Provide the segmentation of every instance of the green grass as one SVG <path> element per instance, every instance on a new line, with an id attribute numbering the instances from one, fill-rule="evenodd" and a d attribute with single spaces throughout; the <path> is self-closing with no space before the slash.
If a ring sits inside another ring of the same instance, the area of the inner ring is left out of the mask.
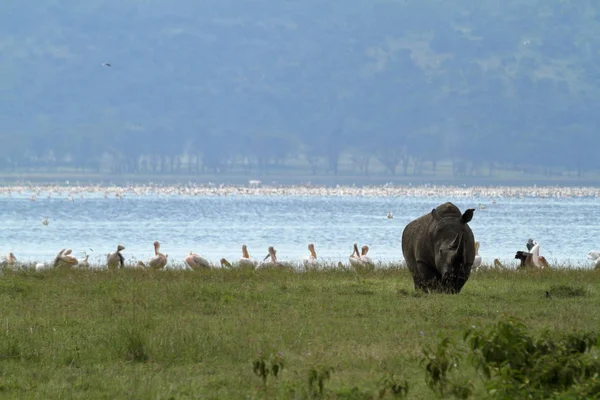
<path id="1" fill-rule="evenodd" d="M 360 273 L 349 271 L 312 271 L 300 274 L 288 271 L 215 270 L 206 272 L 125 270 L 114 273 L 92 270 L 28 272 L 5 271 L 0 281 L 0 398 L 213 399 L 309 398 L 310 393 L 317 394 L 320 380 L 325 398 L 362 399 L 375 398 L 386 383 L 406 380 L 409 384 L 409 399 L 429 399 L 435 396 L 427 386 L 421 361 L 423 346 L 435 346 L 444 335 L 461 344 L 465 329 L 490 325 L 509 315 L 522 319 L 533 332 L 591 330 L 599 328 L 600 270 L 488 271 L 474 273 L 460 295 L 415 293 L 408 271 L 394 268 Z M 276 379 L 271 372 L 264 381 L 253 369 L 254 363 L 262 360 L 267 369 L 282 361 L 283 367 Z M 483 396 L 483 384 L 474 379 L 476 399 Z"/>

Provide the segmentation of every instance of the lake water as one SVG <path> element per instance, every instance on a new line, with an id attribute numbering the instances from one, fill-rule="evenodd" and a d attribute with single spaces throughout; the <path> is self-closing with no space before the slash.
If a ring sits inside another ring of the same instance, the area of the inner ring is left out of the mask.
<path id="1" fill-rule="evenodd" d="M 478 190 L 459 188 L 431 188 L 374 189 L 367 191 L 355 188 L 340 190 L 333 195 L 322 190 L 237 190 L 221 191 L 217 188 L 188 191 L 184 189 L 162 188 L 106 189 L 94 187 L 70 189 L 42 187 L 0 190 L 0 253 L 13 252 L 20 262 L 50 262 L 61 248 L 72 248 L 74 255 L 80 257 L 87 251 L 91 263 L 104 262 L 106 253 L 123 243 L 125 259 L 147 261 L 153 254 L 153 241 L 160 240 L 162 252 L 169 253 L 169 263 L 180 264 L 190 249 L 216 263 L 222 256 L 233 262 L 240 258 L 242 244 L 247 244 L 251 257 L 263 259 L 269 246 L 274 246 L 281 261 L 297 261 L 308 255 L 307 244 L 313 241 L 319 258 L 329 262 L 347 262 L 354 242 L 369 245 L 371 258 L 385 263 L 402 261 L 401 236 L 406 223 L 446 201 L 452 201 L 463 211 L 467 208 L 478 208 L 470 225 L 477 240 L 481 241 L 480 253 L 485 263 L 491 263 L 494 258 L 516 265 L 514 255 L 517 250 L 524 250 L 528 237 L 541 243 L 541 253 L 551 263 L 591 266 L 586 257 L 589 250 L 600 248 L 600 193 L 594 189 L 564 196 L 561 189 L 549 189 L 544 196 L 513 193 L 511 188 Z M 41 224 L 44 217 L 48 218 L 48 225 Z M 393 212 L 393 219 L 386 218 L 388 212 Z"/>

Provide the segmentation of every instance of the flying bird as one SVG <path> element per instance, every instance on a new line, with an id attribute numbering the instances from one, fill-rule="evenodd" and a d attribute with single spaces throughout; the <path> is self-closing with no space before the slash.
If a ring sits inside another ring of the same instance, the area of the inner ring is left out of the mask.
<path id="1" fill-rule="evenodd" d="M 111 67 L 111 64 L 107 62 L 106 62 L 102 64 L 104 66 Z"/>

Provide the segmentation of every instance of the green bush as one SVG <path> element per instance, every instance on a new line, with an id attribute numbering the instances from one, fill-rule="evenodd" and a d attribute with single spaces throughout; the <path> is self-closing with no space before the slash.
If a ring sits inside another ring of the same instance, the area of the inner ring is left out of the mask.
<path id="1" fill-rule="evenodd" d="M 599 335 L 594 332 L 578 332 L 558 334 L 547 331 L 537 338 L 530 335 L 525 324 L 517 318 L 510 317 L 500 321 L 496 324 L 485 328 L 474 328 L 465 332 L 464 340 L 468 347 L 468 355 L 484 383 L 488 394 L 494 399 L 507 399 L 524 398 L 533 399 L 600 398 L 600 362 L 597 348 L 600 341 Z M 424 349 L 424 360 L 427 385 L 440 397 L 468 398 L 472 392 L 470 382 L 466 384 L 457 384 L 451 380 L 452 373 L 459 368 L 462 357 L 459 351 L 448 338 L 443 338 L 435 350 Z"/>

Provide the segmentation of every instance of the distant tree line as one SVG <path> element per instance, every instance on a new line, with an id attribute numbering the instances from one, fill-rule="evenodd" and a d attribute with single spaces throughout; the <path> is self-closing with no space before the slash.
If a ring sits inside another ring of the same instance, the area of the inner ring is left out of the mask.
<path id="1" fill-rule="evenodd" d="M 373 174 L 406 175 L 434 174 L 441 165 L 451 165 L 454 175 L 493 175 L 497 168 L 550 174 L 568 171 L 576 176 L 600 169 L 598 126 L 600 122 L 600 3 L 592 0 L 398 0 L 380 1 L 346 0 L 286 2 L 259 0 L 236 8 L 221 0 L 182 0 L 173 5 L 127 0 L 114 2 L 91 0 L 74 4 L 39 3 L 34 11 L 8 6 L 0 15 L 0 25 L 12 33 L 0 39 L 0 171 L 57 171 L 62 169 L 119 174 L 152 173 L 226 174 L 231 173 L 268 174 L 275 170 L 304 169 L 307 174 Z"/>
<path id="2" fill-rule="evenodd" d="M 552 143 L 539 142 L 529 143 L 522 138 L 504 134 L 487 142 L 465 134 L 456 137 L 454 143 L 441 133 L 429 133 L 414 135 L 372 133 L 363 137 L 346 135 L 339 129 L 324 135 L 320 142 L 311 143 L 292 134 L 278 133 L 239 134 L 232 132 L 224 134 L 199 134 L 187 136 L 162 131 L 104 135 L 83 131 L 64 138 L 53 136 L 54 140 L 47 140 L 42 136 L 1 136 L 3 144 L 0 150 L 0 170 L 11 172 L 55 172 L 62 170 L 77 172 L 123 174 L 149 173 L 190 174 L 210 174 L 225 175 L 230 173 L 262 175 L 293 168 L 303 171 L 306 175 L 338 175 L 343 158 L 346 173 L 367 176 L 373 173 L 373 164 L 378 164 L 377 174 L 396 176 L 421 175 L 435 175 L 439 164 L 443 162 L 452 166 L 454 176 L 492 176 L 497 168 L 519 171 L 542 173 L 549 175 L 568 171 L 581 177 L 586 171 L 597 171 L 599 164 L 593 148 L 586 145 L 591 139 L 574 133 Z"/>

